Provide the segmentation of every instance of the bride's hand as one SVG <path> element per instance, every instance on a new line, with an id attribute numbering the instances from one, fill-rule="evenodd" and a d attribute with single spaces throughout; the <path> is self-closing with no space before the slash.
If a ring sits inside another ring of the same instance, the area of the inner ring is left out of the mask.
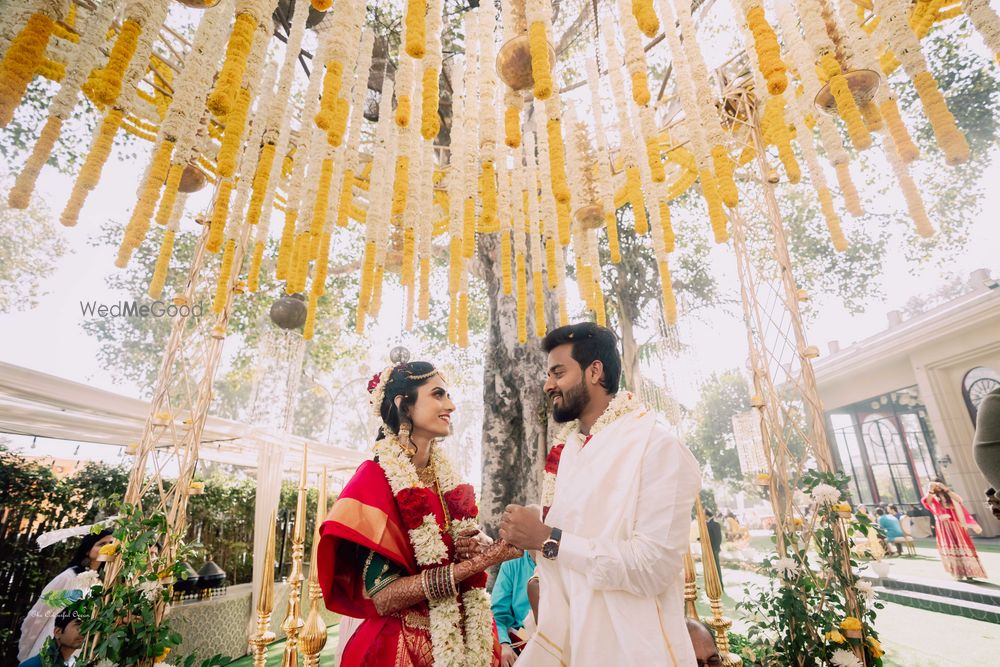
<path id="1" fill-rule="evenodd" d="M 488 547 L 493 544 L 492 539 L 477 528 L 472 528 L 460 532 L 456 542 L 456 558 L 458 562 L 471 559 L 482 553 Z"/>
<path id="2" fill-rule="evenodd" d="M 484 553 L 492 565 L 519 558 L 524 554 L 522 550 L 502 540 L 499 540 L 486 549 Z"/>

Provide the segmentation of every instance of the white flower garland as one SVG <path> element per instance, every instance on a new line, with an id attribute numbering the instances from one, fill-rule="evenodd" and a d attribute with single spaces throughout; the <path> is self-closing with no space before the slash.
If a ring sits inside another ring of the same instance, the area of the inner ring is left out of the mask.
<path id="1" fill-rule="evenodd" d="M 988 49 L 1000 58 L 1000 17 L 990 5 L 989 0 L 962 0 L 961 7 L 983 39 Z"/>
<path id="2" fill-rule="evenodd" d="M 600 417 L 595 421 L 590 430 L 590 437 L 594 437 L 603 429 L 621 417 L 629 413 L 644 408 L 643 404 L 630 392 L 620 392 L 614 397 Z M 543 507 L 550 507 L 554 499 L 556 473 L 545 472 L 543 478 L 543 485 L 541 503 Z M 557 445 L 566 443 L 570 436 L 579 431 L 580 423 L 578 419 L 566 424 L 557 437 Z"/>
<path id="3" fill-rule="evenodd" d="M 429 625 L 435 666 L 457 666 L 480 667 L 491 663 L 493 643 L 490 600 L 483 588 L 473 588 L 463 594 L 462 598 L 465 611 L 464 625 L 458 599 L 429 601 L 430 611 Z M 419 486 L 420 482 L 415 467 L 405 454 L 397 436 L 390 434 L 375 444 L 374 449 L 394 496 L 406 489 Z M 420 526 L 407 532 L 418 564 L 425 566 L 437 565 L 448 557 L 446 545 L 441 537 L 440 528 L 433 514 L 427 514 Z M 431 463 L 436 473 L 442 497 L 461 483 L 441 447 L 433 447 L 431 454 Z M 457 539 L 460 531 L 478 527 L 474 519 L 453 520 L 448 528 L 453 539 Z"/>

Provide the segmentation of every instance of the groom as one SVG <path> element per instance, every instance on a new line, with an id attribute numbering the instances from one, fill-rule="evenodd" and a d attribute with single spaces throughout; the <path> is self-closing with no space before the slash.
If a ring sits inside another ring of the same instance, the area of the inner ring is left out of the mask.
<path id="1" fill-rule="evenodd" d="M 697 663 L 684 619 L 682 559 L 687 550 L 691 507 L 701 484 L 698 465 L 690 453 L 655 415 L 627 392 L 618 392 L 621 364 L 614 333 L 590 322 L 556 328 L 541 342 L 548 355 L 548 376 L 544 388 L 551 401 L 554 420 L 566 424 L 555 447 L 562 449 L 558 465 L 553 496 L 542 500 L 549 509 L 543 521 L 535 509 L 509 504 L 501 521 L 500 536 L 516 547 L 542 552 L 537 560 L 540 592 L 537 631 L 517 662 L 528 667 L 635 665 L 693 666 Z"/>

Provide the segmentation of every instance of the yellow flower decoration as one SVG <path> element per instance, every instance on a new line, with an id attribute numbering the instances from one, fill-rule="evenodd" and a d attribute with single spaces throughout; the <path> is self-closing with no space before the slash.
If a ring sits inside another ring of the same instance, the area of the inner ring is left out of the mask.
<path id="1" fill-rule="evenodd" d="M 785 64 L 780 57 L 780 48 L 774 30 L 767 21 L 763 7 L 758 4 L 747 12 L 747 25 L 752 33 L 761 71 L 767 83 L 768 92 L 772 95 L 780 95 L 787 87 L 788 81 Z"/>
<path id="2" fill-rule="evenodd" d="M 866 641 L 869 647 L 871 653 L 874 658 L 880 658 L 885 652 L 880 643 L 875 637 L 870 635 L 866 637 Z"/>
<path id="3" fill-rule="evenodd" d="M 422 59 L 426 52 L 426 26 L 427 0 L 408 0 L 405 20 L 405 52 L 414 59 Z"/>
<path id="4" fill-rule="evenodd" d="M 846 642 L 846 639 L 843 635 L 839 630 L 833 630 L 825 634 L 826 639 L 830 641 L 838 644 L 842 644 Z"/>
<path id="5" fill-rule="evenodd" d="M 654 11 L 652 4 L 652 0 L 632 0 L 632 12 L 640 29 L 647 37 L 651 38 L 655 37 L 660 27 L 659 21 Z"/>
<path id="6" fill-rule="evenodd" d="M 421 135 L 425 140 L 431 141 L 437 136 L 440 130 L 440 118 L 438 113 L 439 93 L 439 74 L 437 69 L 433 67 L 426 67 L 422 76 Z"/>
<path id="7" fill-rule="evenodd" d="M 549 48 L 544 22 L 536 21 L 529 26 L 529 50 L 531 58 L 532 74 L 534 82 L 533 91 L 535 98 L 542 101 L 546 100 L 552 95 L 553 86 Z"/>
<path id="8" fill-rule="evenodd" d="M 238 88 L 243 79 L 252 45 L 253 34 L 257 26 L 256 20 L 250 13 L 242 12 L 237 15 L 227 47 L 224 63 L 216 81 L 215 86 L 207 101 L 207 107 L 217 117 L 223 118 L 227 115 L 235 102 Z"/>
<path id="9" fill-rule="evenodd" d="M 840 624 L 840 628 L 845 631 L 851 632 L 852 631 L 856 632 L 862 629 L 861 621 L 857 618 L 852 616 L 847 616 Z"/>
<path id="10" fill-rule="evenodd" d="M 19 104 L 38 66 L 43 62 L 47 45 L 55 24 L 50 16 L 37 11 L 29 18 L 24 27 L 11 41 L 0 65 L 0 127 L 4 127 L 12 120 L 15 110 Z M 11 13 L 11 9 L 7 8 L 6 12 Z"/>

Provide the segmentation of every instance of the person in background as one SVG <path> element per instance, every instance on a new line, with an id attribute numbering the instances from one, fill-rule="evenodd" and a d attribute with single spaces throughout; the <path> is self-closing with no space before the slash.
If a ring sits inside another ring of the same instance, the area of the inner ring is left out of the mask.
<path id="1" fill-rule="evenodd" d="M 52 634 L 46 638 L 38 653 L 20 663 L 19 667 L 55 667 L 60 666 L 71 667 L 76 664 L 76 654 L 83 645 L 85 639 L 81 633 L 81 623 L 76 612 L 65 608 L 54 617 Z"/>
<path id="2" fill-rule="evenodd" d="M 509 667 L 513 665 L 526 638 L 513 634 L 525 627 L 525 619 L 532 611 L 528 593 L 528 583 L 535 571 L 535 560 L 528 550 L 521 558 L 502 563 L 495 581 L 491 597 L 491 606 L 496 625 L 502 652 L 501 659 L 501 667 Z"/>
<path id="3" fill-rule="evenodd" d="M 976 426 L 973 442 L 974 457 L 978 467 L 991 485 L 987 492 L 987 504 L 996 519 L 1000 519 L 1000 505 L 996 493 L 996 488 L 1000 486 L 1000 388 L 988 393 L 978 407 Z"/>
<path id="4" fill-rule="evenodd" d="M 721 525 L 716 520 L 713 510 L 706 510 L 707 525 L 711 549 L 714 556 L 716 569 L 719 577 L 720 585 L 724 591 L 724 585 L 722 582 L 722 577 L 720 555 L 721 545 L 723 540 L 722 529 Z"/>
<path id="5" fill-rule="evenodd" d="M 936 480 L 930 484 L 928 493 L 922 498 L 923 505 L 938 518 L 936 536 L 938 550 L 945 570 L 957 580 L 979 578 L 986 578 L 986 574 L 968 530 L 981 533 L 982 529 L 967 510 L 960 496 L 951 490 L 940 480 Z"/>
<path id="6" fill-rule="evenodd" d="M 702 621 L 688 618 L 686 624 L 694 649 L 698 667 L 720 667 L 724 664 L 715 641 L 712 631 Z"/>
<path id="7" fill-rule="evenodd" d="M 97 571 L 102 564 L 98 559 L 100 548 L 113 542 L 113 530 L 109 528 L 96 533 L 89 533 L 84 536 L 67 568 L 49 582 L 43 589 L 21 625 L 21 635 L 19 641 L 18 660 L 23 661 L 39 653 L 43 644 L 52 637 L 58 609 L 51 607 L 44 601 L 43 596 L 47 593 L 71 588 L 78 575 L 88 570 Z"/>
<path id="8" fill-rule="evenodd" d="M 897 520 L 901 519 L 905 514 L 899 510 L 896 505 L 888 505 L 887 512 L 890 515 L 894 516 Z"/>
<path id="9" fill-rule="evenodd" d="M 899 520 L 891 513 L 892 507 L 890 505 L 890 512 L 885 511 L 881 507 L 876 510 L 876 514 L 878 518 L 878 525 L 885 533 L 885 538 L 888 543 L 894 546 L 898 555 L 902 555 L 902 544 L 899 540 L 904 536 Z"/>

